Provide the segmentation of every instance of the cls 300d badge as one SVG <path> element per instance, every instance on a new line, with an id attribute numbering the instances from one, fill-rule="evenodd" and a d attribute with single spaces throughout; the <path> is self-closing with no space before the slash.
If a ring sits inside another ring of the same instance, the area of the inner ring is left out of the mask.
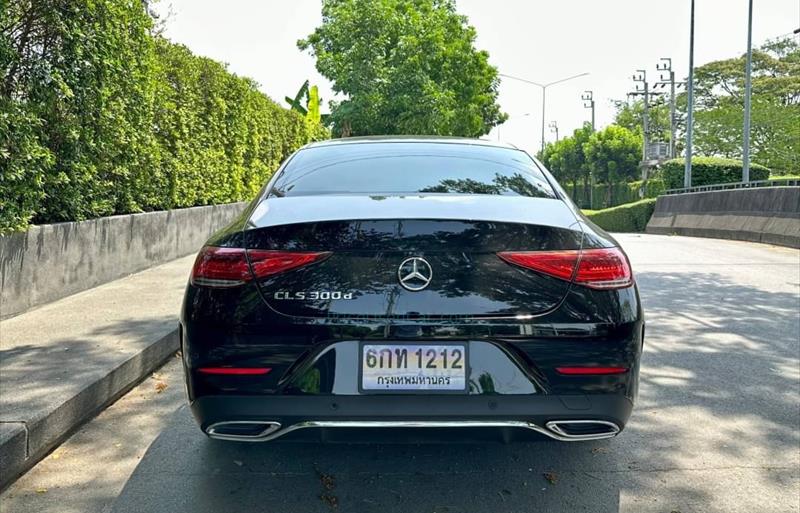
<path id="1" fill-rule="evenodd" d="M 275 300 L 353 300 L 353 292 L 329 291 L 299 291 L 295 292 L 289 291 L 276 291 L 273 296 Z"/>

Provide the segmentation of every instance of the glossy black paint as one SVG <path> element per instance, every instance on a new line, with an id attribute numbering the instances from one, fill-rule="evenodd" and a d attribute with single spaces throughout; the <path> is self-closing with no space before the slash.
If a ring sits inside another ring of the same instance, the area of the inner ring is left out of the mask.
<path id="1" fill-rule="evenodd" d="M 543 167 L 541 171 L 557 192 L 559 199 L 461 194 L 441 194 L 381 197 L 340 195 L 282 198 L 267 197 L 274 178 L 236 221 L 212 237 L 207 244 L 218 246 L 332 252 L 332 256 L 320 263 L 231 289 L 212 289 L 188 284 L 181 315 L 183 358 L 192 409 L 202 427 L 220 420 L 298 418 L 290 398 L 307 405 L 308 418 L 332 416 L 330 401 L 317 404 L 312 398 L 349 397 L 348 401 L 373 401 L 356 388 L 358 341 L 459 341 L 468 343 L 472 354 L 468 396 L 475 398 L 459 417 L 457 407 L 451 418 L 525 418 L 547 420 L 557 418 L 598 418 L 625 424 L 637 392 L 644 327 L 643 314 L 636 286 L 606 291 L 582 287 L 506 264 L 495 255 L 499 251 L 616 247 L 614 239 L 583 217 Z M 435 270 L 429 289 L 413 293 L 398 286 L 397 267 L 407 256 L 424 256 Z M 351 291 L 354 300 L 276 301 L 275 292 L 300 289 Z M 261 376 L 207 376 L 195 372 L 202 366 L 270 367 L 271 373 Z M 556 373 L 556 366 L 624 366 L 627 373 L 604 376 L 567 376 Z M 485 396 L 505 397 L 514 404 L 513 412 L 486 410 Z M 382 398 L 399 406 L 391 412 L 402 417 L 403 395 Z M 257 399 L 280 398 L 279 407 L 263 409 Z M 337 142 L 324 144 L 372 144 L 363 142 Z M 408 414 L 420 415 L 413 405 Z M 376 419 L 388 415 L 376 410 Z M 347 418 L 339 410 L 335 418 Z"/>
<path id="2" fill-rule="evenodd" d="M 295 224 L 245 231 L 246 248 L 316 251 L 332 251 L 331 257 L 320 263 L 259 282 L 264 300 L 277 312 L 294 316 L 386 317 L 390 318 L 516 315 L 541 312 L 554 308 L 566 294 L 570 283 L 508 265 L 497 257 L 496 252 L 511 249 L 580 249 L 582 234 L 567 229 L 511 223 L 403 219 L 399 220 L 367 220 L 335 221 Z M 425 258 L 435 270 L 431 284 L 425 290 L 414 292 L 402 288 L 397 279 L 398 264 L 411 255 Z M 287 299 L 295 291 L 349 292 L 348 299 L 305 300 Z"/>

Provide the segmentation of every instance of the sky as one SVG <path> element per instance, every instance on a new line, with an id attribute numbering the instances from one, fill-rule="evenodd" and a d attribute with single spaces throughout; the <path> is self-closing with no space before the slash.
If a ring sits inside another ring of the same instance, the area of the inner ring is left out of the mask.
<path id="1" fill-rule="evenodd" d="M 638 69 L 645 69 L 649 82 L 658 81 L 659 73 L 655 68 L 661 57 L 670 57 L 678 80 L 688 76 L 689 20 L 691 0 L 456 0 L 457 8 L 477 30 L 476 47 L 488 51 L 491 63 L 504 73 L 544 84 L 584 72 L 589 75 L 547 88 L 545 122 L 556 121 L 562 138 L 591 118 L 580 97 L 585 90 L 592 90 L 595 99 L 597 128 L 612 123 L 615 110 L 613 100 L 623 100 L 634 87 L 631 77 Z M 319 86 L 324 103 L 333 97 L 329 81 L 317 73 L 313 56 L 298 49 L 295 42 L 311 33 L 321 20 L 320 0 L 162 0 L 154 6 L 165 24 L 165 36 L 188 47 L 195 53 L 227 63 L 231 72 L 257 80 L 262 91 L 281 104 L 285 95 L 293 96 L 306 79 Z M 740 55 L 746 51 L 748 0 L 696 0 L 695 25 L 695 66 Z M 499 89 L 499 103 L 510 119 L 486 136 L 536 153 L 541 143 L 542 97 L 539 87 L 504 78 Z M 753 46 L 800 28 L 800 0 L 754 0 Z M 546 127 L 545 141 L 554 141 L 556 134 Z"/>

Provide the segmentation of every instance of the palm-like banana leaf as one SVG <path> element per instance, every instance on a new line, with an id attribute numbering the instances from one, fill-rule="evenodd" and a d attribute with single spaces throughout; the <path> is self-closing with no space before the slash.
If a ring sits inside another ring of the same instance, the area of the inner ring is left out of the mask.
<path id="1" fill-rule="evenodd" d="M 286 96 L 285 101 L 291 106 L 289 107 L 304 116 L 307 116 L 308 110 L 304 104 L 307 104 L 309 100 L 309 80 L 306 80 L 298 91 L 294 98 Z"/>

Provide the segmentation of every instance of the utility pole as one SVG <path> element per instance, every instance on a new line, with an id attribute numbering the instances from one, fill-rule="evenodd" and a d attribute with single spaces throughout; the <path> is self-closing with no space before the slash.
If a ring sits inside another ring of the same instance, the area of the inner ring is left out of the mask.
<path id="1" fill-rule="evenodd" d="M 685 164 L 684 187 L 691 187 L 692 175 L 692 144 L 693 128 L 694 90 L 694 69 L 693 65 L 694 57 L 694 39 L 695 5 L 695 0 L 691 0 L 690 21 L 689 67 L 689 73 L 687 86 L 688 90 L 687 107 L 686 155 Z"/>
<path id="2" fill-rule="evenodd" d="M 584 108 L 591 108 L 591 124 L 592 132 L 596 131 L 595 130 L 595 102 L 593 98 L 593 91 L 587 89 L 581 97 L 584 102 Z"/>
<path id="3" fill-rule="evenodd" d="M 555 121 L 551 121 L 548 126 L 549 126 L 551 132 L 554 132 L 556 137 L 556 143 L 559 139 L 557 122 Z"/>
<path id="4" fill-rule="evenodd" d="M 634 74 L 632 78 L 635 83 L 636 81 L 636 94 L 643 94 L 643 151 L 642 162 L 646 162 L 648 158 L 649 126 L 649 87 L 646 76 L 646 70 L 637 70 L 637 74 Z"/>
<path id="5" fill-rule="evenodd" d="M 752 62 L 752 32 L 753 10 L 753 0 L 749 0 L 747 43 L 747 50 L 745 80 L 745 96 L 743 138 L 743 172 L 742 181 L 746 183 L 750 181 L 750 139 L 751 117 L 751 84 Z"/>
<path id="6" fill-rule="evenodd" d="M 661 73 L 660 80 L 664 83 L 669 83 L 670 87 L 670 135 L 669 158 L 676 158 L 676 103 L 675 92 L 676 88 L 675 73 L 671 66 L 671 58 L 661 58 L 661 63 L 657 64 L 656 69 L 665 73 Z"/>
<path id="7" fill-rule="evenodd" d="M 540 151 L 542 156 L 545 148 L 545 120 L 546 98 L 546 92 L 547 86 L 545 85 L 541 85 L 542 93 L 542 105 L 541 128 L 541 147 Z"/>

